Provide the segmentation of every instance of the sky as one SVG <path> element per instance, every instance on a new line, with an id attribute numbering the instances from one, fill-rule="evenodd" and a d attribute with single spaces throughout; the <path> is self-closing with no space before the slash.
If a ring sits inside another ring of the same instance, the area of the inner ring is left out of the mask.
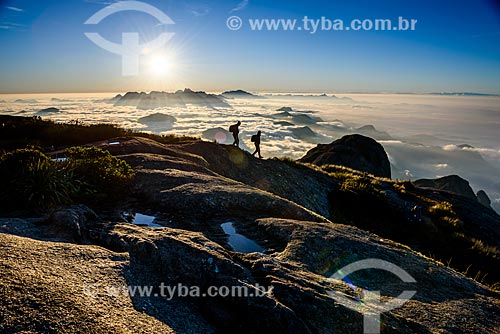
<path id="1" fill-rule="evenodd" d="M 174 90 L 189 87 L 196 90 L 215 91 L 242 89 L 258 92 L 415 92 L 471 92 L 500 94 L 500 3 L 492 0 L 463 0 L 459 2 L 444 0 L 364 0 L 296 1 L 274 0 L 144 0 L 167 15 L 175 24 L 163 24 L 149 14 L 129 10 L 113 14 L 94 25 L 84 24 L 89 18 L 115 0 L 0 0 L 0 93 L 122 92 L 127 91 Z M 300 27 L 305 16 L 315 20 L 324 17 L 330 20 L 341 19 L 348 26 L 353 19 L 390 19 L 397 23 L 398 17 L 417 20 L 415 31 L 316 31 L 298 30 L 252 31 L 249 20 L 264 19 L 284 19 L 297 20 Z M 159 49 L 144 51 L 140 58 L 138 75 L 122 75 L 122 55 L 114 54 L 96 45 L 86 36 L 88 32 L 99 33 L 103 38 L 115 43 L 122 43 L 122 33 L 138 33 L 141 44 L 155 39 L 164 32 L 173 33 L 173 37 Z M 228 29 L 227 23 L 230 16 L 241 17 L 242 27 L 237 30 Z"/>

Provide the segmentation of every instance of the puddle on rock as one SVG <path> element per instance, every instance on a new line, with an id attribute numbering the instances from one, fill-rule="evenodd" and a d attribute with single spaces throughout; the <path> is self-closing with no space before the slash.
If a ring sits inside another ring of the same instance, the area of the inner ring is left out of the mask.
<path id="1" fill-rule="evenodd" d="M 155 227 L 164 227 L 164 226 L 154 223 L 157 217 L 138 213 L 124 212 L 123 215 L 127 221 L 128 222 L 132 224 L 140 226 Z"/>
<path id="2" fill-rule="evenodd" d="M 254 252 L 258 252 L 262 253 L 265 249 L 260 246 L 254 241 L 236 232 L 232 222 L 228 222 L 220 225 L 226 235 L 228 235 L 228 243 L 234 251 L 244 253 L 246 254 Z"/>

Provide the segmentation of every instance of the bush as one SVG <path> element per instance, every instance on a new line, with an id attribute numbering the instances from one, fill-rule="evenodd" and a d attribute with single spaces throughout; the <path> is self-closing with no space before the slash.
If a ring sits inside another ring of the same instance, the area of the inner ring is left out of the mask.
<path id="1" fill-rule="evenodd" d="M 393 183 L 393 189 L 401 195 L 402 195 L 415 190 L 415 185 L 409 180 L 404 180 L 402 181 L 398 181 Z"/>
<path id="2" fill-rule="evenodd" d="M 367 173 L 351 169 L 346 167 L 334 165 L 325 165 L 320 167 L 323 172 L 340 182 L 340 190 L 343 192 L 349 192 L 364 196 L 367 198 L 380 199 L 382 200 L 386 198 L 382 189 L 379 179 Z"/>
<path id="3" fill-rule="evenodd" d="M 428 211 L 431 217 L 435 218 L 438 221 L 446 225 L 449 225 L 453 227 L 459 227 L 463 224 L 457 216 L 457 215 L 453 209 L 452 205 L 448 202 L 444 201 L 445 202 L 440 202 L 430 207 L 429 207 Z"/>
<path id="4" fill-rule="evenodd" d="M 298 164 L 299 163 L 295 160 L 289 157 L 274 157 L 270 160 L 280 161 L 288 164 L 292 166 L 297 166 Z"/>
<path id="5" fill-rule="evenodd" d="M 119 197 L 130 183 L 134 175 L 131 167 L 124 161 L 112 156 L 109 152 L 93 147 L 86 148 L 74 147 L 67 150 L 67 160 L 63 162 L 55 162 L 37 149 L 20 149 L 4 154 L 0 157 L 0 200 L 6 209 L 28 209 L 38 211 L 44 211 L 58 205 L 71 203 L 74 199 L 81 200 L 85 203 L 94 203 L 110 196 L 114 198 Z"/>
<path id="6" fill-rule="evenodd" d="M 29 208 L 37 210 L 43 210 L 61 204 L 70 202 L 71 195 L 77 191 L 77 187 L 73 184 L 71 173 L 61 169 L 53 163 L 51 159 L 39 151 L 34 149 L 21 149 L 5 154 L 0 158 L 0 179 L 3 186 L 0 192 L 1 201 L 10 208 L 20 209 Z"/>
<path id="7" fill-rule="evenodd" d="M 134 176 L 132 168 L 124 161 L 113 156 L 109 152 L 96 147 L 73 147 L 66 150 L 67 159 L 65 163 L 67 169 L 72 171 L 74 178 L 78 180 L 81 184 L 80 195 L 87 197 L 98 193 L 104 195 L 116 195 L 123 191 L 130 183 Z"/>
<path id="8" fill-rule="evenodd" d="M 364 177 L 359 177 L 355 176 L 342 180 L 340 190 L 346 192 L 351 192 L 355 193 L 359 195 L 364 195 L 368 197 L 372 197 L 380 199 L 384 199 L 385 197 L 384 193 L 378 188 L 379 185 L 371 179 Z"/>

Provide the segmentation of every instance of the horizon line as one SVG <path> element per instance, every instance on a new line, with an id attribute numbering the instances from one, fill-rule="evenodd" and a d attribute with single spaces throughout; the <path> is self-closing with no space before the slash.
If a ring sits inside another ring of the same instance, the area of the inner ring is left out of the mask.
<path id="1" fill-rule="evenodd" d="M 325 94 L 329 95 L 344 94 L 375 94 L 414 95 L 432 95 L 455 96 L 479 96 L 500 97 L 500 93 L 494 93 L 477 91 L 457 91 L 425 92 L 386 91 L 303 91 L 294 90 L 288 91 L 269 91 L 249 90 L 240 88 L 223 90 L 217 90 L 213 91 L 209 90 L 199 90 L 186 87 L 173 90 L 140 90 L 118 91 L 82 91 L 60 92 L 53 91 L 27 92 L 0 92 L 0 95 L 37 95 L 60 94 L 123 94 L 129 92 L 146 92 L 144 93 L 159 92 L 174 93 L 180 90 L 190 89 L 196 92 L 202 92 L 214 94 L 221 94 L 225 92 L 240 90 L 251 93 L 255 95 L 281 95 L 285 94 L 304 95 L 318 95 Z"/>

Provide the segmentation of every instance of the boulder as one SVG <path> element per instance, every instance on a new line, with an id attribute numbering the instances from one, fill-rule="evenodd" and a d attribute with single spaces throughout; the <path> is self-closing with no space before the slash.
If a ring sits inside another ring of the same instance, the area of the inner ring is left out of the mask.
<path id="1" fill-rule="evenodd" d="M 390 164 L 386 153 L 383 147 L 373 139 L 365 136 L 354 134 L 356 135 L 347 135 L 329 144 L 320 144 L 306 153 L 306 155 L 298 160 L 301 162 L 314 164 L 319 166 L 331 164 L 334 165 L 339 165 L 366 172 L 375 176 L 390 178 L 391 176 Z"/>
<path id="2" fill-rule="evenodd" d="M 491 208 L 491 201 L 490 199 L 484 190 L 481 190 L 477 192 L 476 196 L 479 203 L 489 208 Z"/>
<path id="3" fill-rule="evenodd" d="M 464 179 L 457 175 L 450 175 L 435 179 L 422 179 L 414 181 L 414 184 L 419 187 L 428 188 L 433 188 L 447 191 L 455 193 L 473 200 L 478 200 L 472 189 L 468 181 Z"/>
<path id="4" fill-rule="evenodd" d="M 48 223 L 51 224 L 51 229 L 57 231 L 60 236 L 66 236 L 76 242 L 80 242 L 82 239 L 82 230 L 89 221 L 93 222 L 99 220 L 99 218 L 94 211 L 83 205 L 74 205 L 72 206 L 55 211 L 49 216 Z"/>

